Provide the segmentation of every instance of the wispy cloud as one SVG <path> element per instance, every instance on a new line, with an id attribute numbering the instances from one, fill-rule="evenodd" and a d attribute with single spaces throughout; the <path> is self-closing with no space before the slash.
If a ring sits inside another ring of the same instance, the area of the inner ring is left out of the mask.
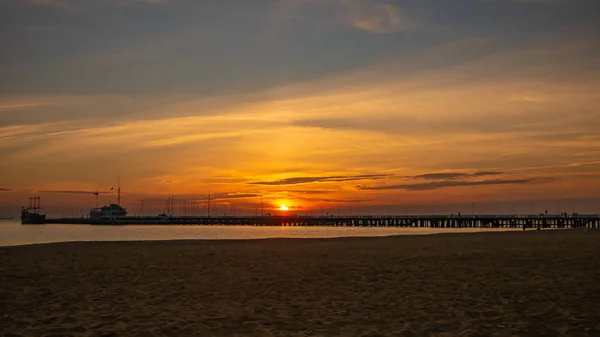
<path id="1" fill-rule="evenodd" d="M 353 27 L 374 33 L 390 33 L 415 27 L 416 25 L 400 8 L 394 5 L 374 2 L 361 2 L 359 6 L 355 6 L 350 20 Z"/>
<path id="2" fill-rule="evenodd" d="M 314 199 L 304 198 L 298 198 L 298 200 L 304 200 L 313 202 L 334 203 L 344 204 L 345 203 L 363 203 L 368 202 L 374 200 L 372 199 L 363 199 L 341 198 L 318 198 Z"/>
<path id="3" fill-rule="evenodd" d="M 556 4 L 565 3 L 569 0 L 510 0 L 508 1 L 516 3 L 533 4 Z M 488 0 L 486 1 L 490 1 L 492 0 Z"/>
<path id="4" fill-rule="evenodd" d="M 67 7 L 75 6 L 80 5 L 87 5 L 95 3 L 109 4 L 120 5 L 124 5 L 138 3 L 163 4 L 169 3 L 169 0 L 26 0 L 26 2 L 36 5 L 44 6 Z"/>
<path id="5" fill-rule="evenodd" d="M 18 103 L 16 104 L 0 105 L 0 110 L 14 110 L 28 108 L 38 107 L 46 104 L 42 103 Z"/>
<path id="6" fill-rule="evenodd" d="M 499 175 L 503 172 L 477 172 L 473 173 L 455 172 L 445 172 L 443 173 L 430 173 L 412 176 L 407 177 L 405 178 L 414 179 L 439 180 L 452 180 L 469 178 L 493 175 Z"/>
<path id="7" fill-rule="evenodd" d="M 290 185 L 311 183 L 324 182 L 340 182 L 362 180 L 374 180 L 381 179 L 391 176 L 386 174 L 368 174 L 366 175 L 344 176 L 326 176 L 320 177 L 316 176 L 308 177 L 295 177 L 272 181 L 267 181 L 249 182 L 249 184 L 260 185 Z"/>
<path id="8" fill-rule="evenodd" d="M 238 199 L 256 198 L 261 196 L 260 194 L 256 193 L 241 193 L 231 192 L 228 192 L 224 193 L 219 193 L 211 194 L 211 199 L 216 200 Z"/>
<path id="9" fill-rule="evenodd" d="M 287 192 L 295 194 L 300 194 L 300 195 L 304 194 L 309 195 L 318 195 L 334 193 L 338 191 L 339 190 L 325 189 L 295 189 L 291 190 L 282 190 L 282 192 Z"/>
<path id="10" fill-rule="evenodd" d="M 416 20 L 398 6 L 389 2 L 377 0 L 345 0 L 297 1 L 288 0 L 277 3 L 275 17 L 296 21 L 301 19 L 305 22 L 317 22 L 321 23 L 326 22 L 348 27 L 377 34 L 387 34 L 412 29 L 419 26 Z"/>
<path id="11" fill-rule="evenodd" d="M 96 191 L 75 190 L 74 190 L 42 190 L 37 192 L 42 193 L 46 193 L 67 194 L 97 194 L 95 193 L 102 194 L 114 194 L 114 192 L 106 191 L 100 191 L 96 192 Z"/>
<path id="12" fill-rule="evenodd" d="M 453 187 L 481 186 L 492 185 L 526 184 L 536 181 L 549 181 L 553 179 L 549 178 L 541 179 L 539 178 L 529 178 L 525 179 L 492 179 L 480 181 L 455 181 L 451 180 L 430 182 L 415 184 L 405 184 L 381 186 L 363 187 L 359 188 L 363 190 L 399 190 L 416 191 L 433 190 L 442 188 Z"/>
<path id="13" fill-rule="evenodd" d="M 503 3 L 501 2 L 516 3 L 526 4 L 539 5 L 549 5 L 562 4 L 570 2 L 575 2 L 580 0 L 481 0 L 479 1 L 486 2 L 496 2 Z"/>
<path id="14" fill-rule="evenodd" d="M 0 186 L 0 192 L 9 192 L 13 191 L 13 189 Z"/>

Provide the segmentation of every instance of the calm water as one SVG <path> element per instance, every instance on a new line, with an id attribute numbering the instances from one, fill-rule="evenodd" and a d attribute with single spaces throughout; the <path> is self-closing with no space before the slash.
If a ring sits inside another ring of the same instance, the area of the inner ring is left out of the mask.
<path id="1" fill-rule="evenodd" d="M 483 231 L 506 231 L 510 229 L 446 229 L 436 228 L 363 228 L 333 227 L 260 227 L 238 226 L 174 226 L 161 225 L 143 226 L 139 225 L 131 226 L 102 226 L 80 225 L 21 225 L 19 221 L 11 220 L 0 220 L 0 246 L 6 246 L 43 243 L 80 241 L 120 241 L 153 240 L 200 239 L 252 239 L 275 238 L 325 238 L 365 236 L 414 235 L 421 235 L 441 233 L 459 233 Z"/>

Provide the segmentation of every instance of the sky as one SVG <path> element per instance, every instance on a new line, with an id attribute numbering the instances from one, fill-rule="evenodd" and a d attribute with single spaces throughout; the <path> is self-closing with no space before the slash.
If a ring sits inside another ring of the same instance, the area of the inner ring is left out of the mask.
<path id="1" fill-rule="evenodd" d="M 155 214 L 165 211 L 167 197 L 173 194 L 177 213 L 184 200 L 194 200 L 195 214 L 205 214 L 209 190 L 213 214 L 256 214 L 261 211 L 275 212 L 284 203 L 297 214 L 419 214 L 484 213 L 525 214 L 547 212 L 600 213 L 600 21 L 597 16 L 600 6 L 596 0 L 231 0 L 209 1 L 173 0 L 0 0 L 0 216 L 16 215 L 30 196 L 39 195 L 49 216 L 83 214 L 96 205 L 95 191 L 99 191 L 99 204 L 117 201 L 114 188 L 120 178 L 123 204 L 131 214 Z"/>

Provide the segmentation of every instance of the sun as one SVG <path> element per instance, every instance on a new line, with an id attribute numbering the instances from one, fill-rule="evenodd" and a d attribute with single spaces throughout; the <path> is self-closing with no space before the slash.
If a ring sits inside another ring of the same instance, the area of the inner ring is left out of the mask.
<path id="1" fill-rule="evenodd" d="M 281 207 L 278 209 L 281 211 L 288 211 L 289 209 L 285 204 L 281 204 Z"/>

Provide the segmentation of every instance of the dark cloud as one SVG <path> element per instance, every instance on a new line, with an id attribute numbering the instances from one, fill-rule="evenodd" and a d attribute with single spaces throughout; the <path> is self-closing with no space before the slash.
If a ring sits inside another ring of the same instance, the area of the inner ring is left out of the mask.
<path id="1" fill-rule="evenodd" d="M 475 177 L 485 176 L 492 175 L 499 175 L 504 173 L 502 172 L 484 171 L 482 172 L 478 172 L 470 174 L 470 176 Z"/>
<path id="2" fill-rule="evenodd" d="M 411 191 L 433 190 L 448 187 L 480 186 L 485 185 L 497 185 L 520 184 L 530 183 L 536 181 L 547 181 L 555 179 L 553 178 L 528 178 L 524 179 L 491 179 L 480 181 L 460 181 L 452 180 L 438 181 L 414 184 L 403 184 L 383 186 L 365 187 L 359 187 L 363 190 L 397 190 L 401 189 Z"/>
<path id="3" fill-rule="evenodd" d="M 300 200 L 313 202 L 334 203 L 359 203 L 373 201 L 373 199 L 362 199 L 340 198 L 321 198 L 299 197 L 295 197 L 294 200 Z"/>
<path id="4" fill-rule="evenodd" d="M 430 174 L 425 174 L 407 177 L 413 179 L 440 180 L 438 179 L 449 180 L 450 180 L 462 178 L 466 177 L 469 175 L 466 173 L 428 173 Z"/>
<path id="5" fill-rule="evenodd" d="M 461 179 L 465 178 L 486 176 L 503 174 L 500 172 L 477 172 L 473 173 L 453 172 L 449 172 L 447 173 L 430 173 L 407 177 L 407 178 L 414 179 L 437 180 L 450 180 Z"/>
<path id="6" fill-rule="evenodd" d="M 214 200 L 221 199 L 238 199 L 253 198 L 262 196 L 260 194 L 252 193 L 216 193 L 218 194 L 213 194 L 211 195 L 211 199 L 216 199 Z"/>
<path id="7" fill-rule="evenodd" d="M 288 178 L 280 180 L 273 181 L 253 182 L 249 182 L 249 184 L 262 185 L 291 185 L 308 183 L 321 182 L 336 182 L 351 181 L 369 179 L 373 180 L 376 179 L 380 179 L 392 176 L 387 174 L 366 174 L 368 175 L 344 176 L 335 176 L 313 177 L 300 177 Z"/>
<path id="8" fill-rule="evenodd" d="M 8 188 L 0 187 L 0 192 L 8 192 L 13 191 L 12 189 Z"/>

